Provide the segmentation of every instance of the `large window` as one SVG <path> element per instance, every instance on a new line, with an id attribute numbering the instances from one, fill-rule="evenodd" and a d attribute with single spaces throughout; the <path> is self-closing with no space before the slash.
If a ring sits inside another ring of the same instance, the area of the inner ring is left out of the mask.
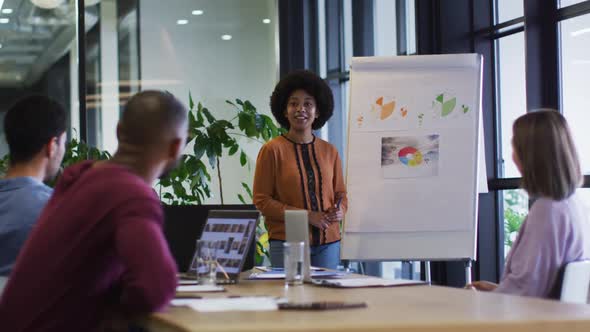
<path id="1" fill-rule="evenodd" d="M 581 158 L 585 174 L 590 170 L 590 159 L 587 152 L 590 147 L 590 136 L 586 137 L 589 101 L 584 78 L 590 74 L 590 53 L 587 46 L 590 36 L 590 1 L 570 0 L 488 0 L 463 2 L 445 1 L 443 6 L 440 2 L 417 1 L 418 54 L 461 53 L 477 52 L 483 55 L 483 88 L 482 103 L 486 161 L 489 193 L 479 195 L 478 258 L 474 270 L 474 278 L 487 280 L 498 281 L 502 273 L 505 255 L 515 239 L 529 208 L 530 201 L 525 192 L 519 189 L 521 177 L 512 160 L 512 123 L 517 117 L 538 108 L 554 108 L 563 113 L 570 123 Z M 465 280 L 460 266 L 446 262 L 436 279 L 451 284 L 459 285 Z M 579 191 L 590 204 L 590 195 L 585 187 Z M 584 183 L 590 183 L 590 178 L 587 174 Z"/>
<path id="2" fill-rule="evenodd" d="M 590 123 L 590 96 L 587 90 L 587 79 L 590 75 L 590 50 L 588 46 L 590 42 L 590 14 L 569 18 L 560 22 L 561 64 L 561 88 L 563 112 L 569 123 L 578 150 L 582 168 L 585 174 L 590 174 L 590 131 L 588 131 L 588 123 Z M 586 204 L 590 207 L 590 190 L 580 190 Z M 562 1 L 562 6 L 567 1 Z"/>
<path id="3" fill-rule="evenodd" d="M 586 127 L 590 119 L 588 112 L 590 100 L 585 90 L 586 78 L 590 73 L 590 52 L 587 46 L 590 40 L 590 1 L 563 0 L 541 4 L 534 1 L 518 1 L 496 0 L 491 2 L 495 7 L 495 25 L 489 31 L 489 36 L 494 39 L 495 73 L 495 110 L 497 123 L 496 140 L 498 157 L 497 164 L 497 179 L 493 179 L 491 189 L 498 192 L 499 214 L 503 220 L 503 233 L 499 237 L 499 241 L 503 242 L 504 256 L 511 245 L 528 210 L 529 201 L 525 192 L 517 189 L 521 176 L 512 161 L 511 128 L 513 121 L 520 115 L 540 107 L 549 107 L 558 109 L 568 120 L 579 152 L 583 170 L 586 175 L 590 172 L 590 136 Z M 590 204 L 590 190 L 583 189 L 578 191 Z"/>
<path id="4" fill-rule="evenodd" d="M 353 56 L 389 56 L 415 54 L 416 50 L 416 44 L 415 7 L 414 0 L 372 0 L 368 1 L 358 0 L 322 0 L 318 2 L 319 42 L 319 74 L 326 79 L 332 88 L 335 98 L 335 115 L 328 124 L 328 128 L 324 133 L 326 138 L 337 147 L 344 161 L 346 157 L 346 138 L 348 127 L 349 69 Z"/>
<path id="5" fill-rule="evenodd" d="M 512 124 L 516 118 L 527 112 L 526 111 L 525 72 L 524 33 L 520 32 L 501 38 L 496 41 L 497 53 L 497 75 L 498 97 L 497 112 L 500 119 L 501 137 L 501 176 L 506 177 L 519 177 L 520 175 L 512 159 L 512 146 L 511 142 L 512 132 Z"/>
<path id="6" fill-rule="evenodd" d="M 588 123 L 590 123 L 590 96 L 587 90 L 587 81 L 590 76 L 590 42 L 590 15 L 584 15 L 560 22 L 561 55 L 563 112 L 568 120 L 574 136 L 577 146 L 580 151 L 590 151 L 590 131 L 588 131 Z M 590 153 L 581 153 L 581 157 L 582 167 L 585 173 L 590 173 Z"/>
<path id="7" fill-rule="evenodd" d="M 567 7 L 576 4 L 586 2 L 585 0 L 559 0 L 559 7 Z"/>
<path id="8" fill-rule="evenodd" d="M 523 0 L 496 0 L 496 23 L 501 23 L 520 18 L 524 16 L 524 11 Z"/>
<path id="9" fill-rule="evenodd" d="M 345 166 L 346 154 L 346 139 L 348 131 L 348 109 L 350 80 L 349 71 L 353 56 L 390 56 L 416 54 L 416 40 L 415 11 L 414 0 L 319 0 L 318 5 L 319 72 L 322 77 L 326 79 L 334 94 L 335 104 L 334 115 L 328 123 L 327 128 L 320 133 L 328 140 L 337 147 Z M 415 263 L 387 262 L 388 263 L 365 264 L 363 272 L 390 278 L 398 277 L 402 275 L 406 277 L 415 277 L 420 275 L 420 265 Z"/>
<path id="10" fill-rule="evenodd" d="M 523 1 L 513 1 L 497 0 L 495 10 L 495 24 L 493 36 L 498 37 L 494 42 L 496 73 L 495 79 L 496 93 L 496 117 L 499 129 L 496 133 L 500 134 L 496 139 L 499 152 L 499 158 L 496 165 L 499 178 L 518 178 L 520 174 L 512 158 L 513 151 L 511 142 L 512 134 L 512 124 L 516 118 L 526 113 L 526 82 L 525 35 L 523 31 Z M 500 230 L 505 243 L 497 245 L 503 254 L 500 259 L 506 255 L 518 233 L 528 209 L 528 200 L 525 191 L 513 189 L 499 192 L 499 209 L 503 226 Z M 492 190 L 497 189 L 492 186 Z"/>

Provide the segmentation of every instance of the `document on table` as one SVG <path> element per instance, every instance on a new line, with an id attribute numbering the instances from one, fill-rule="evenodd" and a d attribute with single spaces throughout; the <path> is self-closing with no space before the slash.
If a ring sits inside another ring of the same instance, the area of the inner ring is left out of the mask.
<path id="1" fill-rule="evenodd" d="M 198 283 L 198 281 L 196 280 L 189 280 L 182 279 L 178 280 L 178 285 L 197 285 Z"/>
<path id="2" fill-rule="evenodd" d="M 224 287 L 215 285 L 178 285 L 176 289 L 177 292 L 222 292 L 225 290 Z"/>
<path id="3" fill-rule="evenodd" d="M 285 274 L 284 270 L 273 270 L 275 269 L 265 272 L 259 272 L 261 273 L 256 272 L 252 273 L 247 279 L 257 279 L 261 280 L 272 279 L 285 279 Z M 342 277 L 347 273 L 336 271 L 327 271 L 317 270 L 311 272 L 311 278 L 317 278 Z"/>
<path id="4" fill-rule="evenodd" d="M 263 266 L 256 266 L 253 268 L 264 272 L 273 271 L 283 271 L 284 273 L 284 268 L 280 268 Z M 310 271 L 322 271 L 326 270 L 324 268 L 311 266 L 310 269 Z"/>
<path id="5" fill-rule="evenodd" d="M 273 311 L 278 309 L 277 299 L 273 297 L 233 297 L 231 298 L 197 299 L 175 299 L 171 301 L 171 305 L 176 306 L 187 306 L 194 310 L 201 312 L 212 312 L 235 311 Z"/>
<path id="6" fill-rule="evenodd" d="M 371 287 L 392 287 L 399 286 L 422 285 L 427 284 L 423 281 L 415 280 L 399 279 L 391 280 L 379 278 L 347 278 L 345 279 L 329 280 L 325 279 L 317 280 L 312 280 L 313 284 L 321 286 L 341 288 L 348 288 Z"/>

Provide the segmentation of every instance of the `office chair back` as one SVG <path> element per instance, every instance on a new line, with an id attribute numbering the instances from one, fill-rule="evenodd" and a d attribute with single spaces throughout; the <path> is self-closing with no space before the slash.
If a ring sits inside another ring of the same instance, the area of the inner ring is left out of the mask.
<path id="1" fill-rule="evenodd" d="M 588 303 L 589 290 L 590 286 L 590 260 L 586 260 L 582 261 L 579 261 L 568 263 L 565 268 L 563 276 L 560 298 L 560 301 L 571 303 L 581 303 L 583 304 Z"/>

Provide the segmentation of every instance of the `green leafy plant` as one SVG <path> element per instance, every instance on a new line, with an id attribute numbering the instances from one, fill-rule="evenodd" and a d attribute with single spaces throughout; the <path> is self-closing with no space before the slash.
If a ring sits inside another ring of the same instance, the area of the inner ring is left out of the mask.
<path id="1" fill-rule="evenodd" d="M 514 240 L 519 232 L 526 217 L 526 211 L 528 207 L 528 199 L 522 190 L 507 190 L 504 194 L 504 203 L 505 207 L 504 212 L 504 243 L 508 248 L 512 247 Z"/>
<path id="2" fill-rule="evenodd" d="M 90 146 L 86 144 L 86 142 L 73 138 L 68 142 L 66 143 L 66 147 L 63 160 L 62 161 L 60 169 L 60 172 L 56 178 L 51 181 L 47 184 L 53 187 L 56 183 L 64 169 L 74 164 L 87 160 L 107 160 L 113 157 L 108 151 L 103 151 L 95 147 Z"/>
<path id="3" fill-rule="evenodd" d="M 0 176 L 4 176 L 9 166 L 9 155 L 4 155 L 0 160 Z"/>
<path id="4" fill-rule="evenodd" d="M 284 129 L 278 128 L 269 116 L 258 113 L 255 107 L 247 100 L 225 101 L 236 114 L 231 120 L 219 119 L 213 115 L 211 111 L 200 103 L 195 104 L 189 92 L 189 134 L 187 144 L 193 146 L 192 154 L 184 154 L 178 167 L 159 181 L 160 196 L 163 201 L 171 205 L 190 204 L 202 204 L 206 198 L 212 197 L 210 187 L 211 177 L 202 159 L 206 156 L 211 168 L 217 171 L 217 175 L 221 204 L 224 205 L 223 182 L 220 169 L 220 158 L 224 155 L 233 156 L 239 153 L 240 165 L 250 167 L 246 153 L 238 142 L 237 137 L 245 137 L 252 141 L 262 144 L 284 132 Z M 252 193 L 248 184 L 242 182 L 243 188 L 251 199 Z M 247 204 L 243 194 L 238 194 L 238 198 L 242 203 Z"/>
<path id="5" fill-rule="evenodd" d="M 212 178 L 203 160 L 205 155 L 212 169 L 216 170 L 217 174 L 221 204 L 224 205 L 223 184 L 220 168 L 220 158 L 224 155 L 233 156 L 239 154 L 240 165 L 250 167 L 246 153 L 239 144 L 237 137 L 245 137 L 262 145 L 269 140 L 285 132 L 282 128 L 277 127 L 269 116 L 258 113 L 252 102 L 239 100 L 225 102 L 235 111 L 235 116 L 229 120 L 219 119 L 200 103 L 195 104 L 189 92 L 189 132 L 187 145 L 192 145 L 193 149 L 192 154 L 183 154 L 177 168 L 159 181 L 160 196 L 163 201 L 171 205 L 190 204 L 202 204 L 206 198 L 211 197 L 210 183 Z M 263 223 L 259 223 L 256 230 L 256 249 L 255 260 L 257 265 L 262 265 L 269 256 L 268 234 Z M 244 205 L 252 202 L 252 191 L 248 183 L 242 182 L 246 197 L 242 193 L 238 194 L 238 198 Z"/>
<path id="6" fill-rule="evenodd" d="M 516 234 L 518 234 L 526 216 L 522 213 L 518 213 L 511 208 L 506 208 L 504 212 L 504 219 L 505 241 L 505 245 L 512 248 L 513 243 L 513 239 Z"/>
<path id="7" fill-rule="evenodd" d="M 79 162 L 86 160 L 104 160 L 109 159 L 112 157 L 110 153 L 106 151 L 102 151 L 95 147 L 88 146 L 86 143 L 75 138 L 73 138 L 66 143 L 64 157 L 60 167 L 61 171 L 67 167 Z M 8 169 L 9 165 L 9 156 L 8 154 L 0 159 L 0 174 L 4 175 Z M 48 185 L 54 186 L 59 175 L 53 180 L 48 182 Z"/>
<path id="8" fill-rule="evenodd" d="M 262 216 L 261 222 L 257 225 L 256 232 L 256 246 L 255 263 L 257 266 L 264 265 L 265 261 L 265 257 L 270 259 L 269 246 L 270 248 L 269 236 L 264 224 L 263 220 L 264 216 Z M 242 186 L 245 190 L 251 203 L 253 199 L 253 195 L 251 190 L 246 183 L 242 182 Z M 247 204 L 244 198 L 241 194 L 238 194 L 238 197 L 243 204 Z"/>
<path id="9" fill-rule="evenodd" d="M 68 167 L 76 163 L 86 160 L 106 160 L 112 158 L 112 156 L 109 152 L 101 150 L 95 147 L 88 146 L 84 141 L 77 140 L 76 138 L 72 138 L 66 145 L 66 149 L 62 163 L 62 168 Z"/>
<path id="10" fill-rule="evenodd" d="M 260 222 L 256 230 L 256 244 L 255 263 L 258 267 L 265 264 L 265 258 L 270 261 L 269 245 L 270 247 L 269 240 L 269 235 L 265 227 L 263 222 Z"/>

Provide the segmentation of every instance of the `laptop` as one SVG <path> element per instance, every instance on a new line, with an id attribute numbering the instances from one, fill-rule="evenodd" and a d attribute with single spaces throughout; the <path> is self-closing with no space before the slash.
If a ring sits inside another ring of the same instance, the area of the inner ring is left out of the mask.
<path id="1" fill-rule="evenodd" d="M 256 229 L 260 215 L 258 211 L 246 210 L 211 210 L 208 215 L 207 220 L 200 238 L 201 240 L 219 241 L 219 246 L 217 252 L 217 260 L 218 264 L 217 279 L 217 284 L 233 284 L 238 282 L 240 273 L 244 264 L 248 250 L 255 237 Z M 183 278 L 196 279 L 198 265 L 197 252 L 195 251 L 187 272 L 183 276 Z"/>

